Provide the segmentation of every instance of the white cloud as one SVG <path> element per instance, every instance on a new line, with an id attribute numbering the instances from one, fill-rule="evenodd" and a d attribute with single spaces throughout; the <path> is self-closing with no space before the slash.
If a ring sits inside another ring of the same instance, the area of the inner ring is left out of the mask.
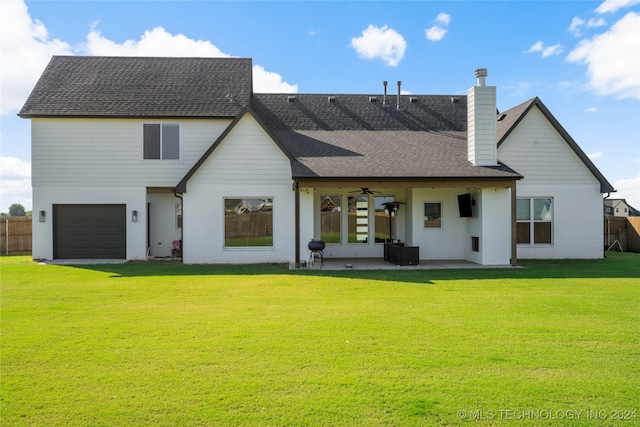
<path id="1" fill-rule="evenodd" d="M 640 50 L 640 15 L 634 12 L 630 12 L 617 22 L 606 32 L 589 39 L 582 40 L 574 50 L 570 52 L 566 59 L 567 61 L 587 64 L 590 87 L 599 95 L 613 95 L 619 98 L 633 98 L 640 99 L 640 62 L 637 58 Z"/>
<path id="2" fill-rule="evenodd" d="M 632 178 L 618 180 L 613 183 L 613 187 L 618 191 L 616 193 L 612 193 L 611 198 L 622 198 L 626 199 L 627 203 L 637 209 L 640 209 L 640 174 L 639 174 Z"/>
<path id="3" fill-rule="evenodd" d="M 436 22 L 447 26 L 450 24 L 451 16 L 448 14 L 444 13 L 440 13 L 436 18 Z"/>
<path id="4" fill-rule="evenodd" d="M 603 153 L 599 151 L 597 152 L 587 154 L 587 157 L 592 160 L 601 158 L 603 155 Z"/>
<path id="5" fill-rule="evenodd" d="M 433 41 L 439 41 L 444 37 L 447 32 L 447 30 L 438 26 L 435 26 L 425 30 L 425 34 L 427 39 Z"/>
<path id="6" fill-rule="evenodd" d="M 167 32 L 164 28 L 160 27 L 145 31 L 139 40 L 127 40 L 120 44 L 102 36 L 97 29 L 97 23 L 94 23 L 90 32 L 87 36 L 87 42 L 79 47 L 80 52 L 87 55 L 96 56 L 169 56 L 218 57 L 231 57 L 209 41 L 191 39 L 182 34 L 173 35 Z"/>
<path id="7" fill-rule="evenodd" d="M 253 65 L 253 83 L 255 92 L 266 93 L 297 93 L 298 89 L 298 84 L 292 85 L 287 83 L 282 80 L 282 76 L 277 73 L 266 71 L 261 65 Z"/>
<path id="8" fill-rule="evenodd" d="M 360 57 L 368 60 L 378 59 L 382 60 L 386 65 L 395 67 L 403 59 L 406 48 L 406 42 L 402 35 L 386 26 L 379 28 L 373 25 L 369 25 L 367 29 L 363 30 L 361 37 L 352 38 L 351 45 L 356 51 Z"/>
<path id="9" fill-rule="evenodd" d="M 41 74 L 53 55 L 71 55 L 75 54 L 113 56 L 171 56 L 194 57 L 231 57 L 208 40 L 194 40 L 182 34 L 173 35 L 160 26 L 146 32 L 137 40 L 128 40 L 122 43 L 117 43 L 103 36 L 94 23 L 86 38 L 86 42 L 74 47 L 63 41 L 56 39 L 51 39 L 44 23 L 32 19 L 23 0 L 0 0 L 1 11 L 0 18 L 0 34 L 2 57 L 2 66 L 0 70 L 0 85 L 2 92 L 0 103 L 0 114 L 14 114 L 23 105 Z M 275 92 L 288 93 L 297 91 L 297 86 L 285 82 L 279 74 L 267 71 L 257 65 L 254 69 L 254 89 L 259 92 Z"/>
<path id="10" fill-rule="evenodd" d="M 590 107 L 585 110 L 585 111 L 590 113 L 594 113 L 598 111 L 596 107 Z"/>
<path id="11" fill-rule="evenodd" d="M 451 19 L 451 15 L 444 13 L 439 13 L 435 20 L 438 25 L 432 27 L 425 30 L 425 35 L 428 40 L 433 41 L 438 41 L 442 40 L 448 31 L 445 27 L 449 26 Z"/>
<path id="12" fill-rule="evenodd" d="M 31 163 L 12 157 L 0 157 L 0 211 L 4 212 L 8 212 L 8 207 L 14 203 L 19 203 L 23 205 L 26 210 L 31 210 L 32 203 L 31 200 Z"/>
<path id="13" fill-rule="evenodd" d="M 0 34 L 2 57 L 2 65 L 0 73 L 0 86 L 2 90 L 2 95 L 0 101 L 0 114 L 7 114 L 12 113 L 21 108 L 40 75 L 53 55 L 71 55 L 71 45 L 57 39 L 51 39 L 44 24 L 37 20 L 32 20 L 28 13 L 27 7 L 22 0 L 0 0 Z"/>
<path id="14" fill-rule="evenodd" d="M 596 12 L 601 13 L 614 12 L 622 8 L 630 7 L 631 6 L 640 3 L 640 0 L 605 0 L 596 10 Z"/>
<path id="15" fill-rule="evenodd" d="M 562 44 L 558 44 L 551 46 L 545 46 L 542 41 L 538 41 L 527 50 L 526 53 L 541 53 L 541 57 L 544 58 L 549 56 L 561 54 L 563 50 Z"/>
<path id="16" fill-rule="evenodd" d="M 576 35 L 577 36 L 581 35 L 581 28 L 584 24 L 585 21 L 582 18 L 578 17 L 574 17 L 572 20 L 569 28 L 568 31 Z"/>
<path id="17" fill-rule="evenodd" d="M 607 23 L 605 19 L 601 18 L 590 18 L 586 23 L 582 18 L 578 17 L 574 17 L 568 29 L 568 31 L 578 37 L 582 35 L 582 27 L 585 26 L 588 28 L 595 28 L 605 26 Z"/>
<path id="18" fill-rule="evenodd" d="M 591 28 L 595 28 L 600 27 L 607 25 L 607 23 L 605 19 L 601 18 L 590 18 L 588 22 L 587 23 L 587 27 Z"/>

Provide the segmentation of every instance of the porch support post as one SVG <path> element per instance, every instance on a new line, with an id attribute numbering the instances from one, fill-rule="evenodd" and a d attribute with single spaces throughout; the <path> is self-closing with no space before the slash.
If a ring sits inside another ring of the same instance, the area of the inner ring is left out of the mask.
<path id="1" fill-rule="evenodd" d="M 300 268 L 300 207 L 300 199 L 299 182 L 294 180 L 295 204 L 295 268 Z"/>
<path id="2" fill-rule="evenodd" d="M 517 223 L 516 200 L 516 183 L 517 182 L 513 181 L 510 187 L 511 199 L 511 266 L 516 267 L 517 265 Z"/>

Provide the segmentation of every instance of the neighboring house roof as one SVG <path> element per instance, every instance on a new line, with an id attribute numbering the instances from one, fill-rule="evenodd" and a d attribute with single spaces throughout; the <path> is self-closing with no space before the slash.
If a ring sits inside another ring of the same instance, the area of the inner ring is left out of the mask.
<path id="1" fill-rule="evenodd" d="M 252 60 L 240 58 L 193 58 L 53 56 L 18 116 L 26 118 L 42 117 L 234 117 L 248 104 L 252 91 Z"/>
<path id="2" fill-rule="evenodd" d="M 603 194 L 617 191 L 613 187 L 568 133 L 551 113 L 537 96 L 517 106 L 498 114 L 497 130 L 498 148 L 504 142 L 512 131 L 516 128 L 518 124 L 534 106 L 538 108 L 545 117 L 562 137 L 600 183 L 600 190 Z"/>
<path id="3" fill-rule="evenodd" d="M 382 95 L 375 95 L 376 101 L 372 103 L 369 95 L 338 95 L 300 94 L 294 95 L 272 94 L 254 94 L 251 106 L 278 140 L 296 160 L 292 164 L 293 178 L 369 179 L 423 179 L 521 179 L 521 175 L 502 164 L 496 167 L 473 166 L 467 159 L 467 120 L 466 97 L 437 95 L 421 96 L 400 96 L 401 110 L 396 109 L 397 96 L 388 96 L 388 105 L 382 105 Z"/>
<path id="4" fill-rule="evenodd" d="M 640 216 L 640 211 L 639 211 L 627 203 L 626 199 L 604 199 L 604 206 L 610 208 L 613 213 L 613 209 L 621 207 L 624 208 L 628 208 L 628 212 L 627 212 L 629 216 Z"/>

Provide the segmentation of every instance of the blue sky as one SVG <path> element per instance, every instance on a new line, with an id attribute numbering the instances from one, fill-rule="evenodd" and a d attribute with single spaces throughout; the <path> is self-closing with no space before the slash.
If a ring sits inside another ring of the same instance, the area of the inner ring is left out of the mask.
<path id="1" fill-rule="evenodd" d="M 381 94 L 383 80 L 389 80 L 392 94 L 397 88 L 395 81 L 401 80 L 404 94 L 463 94 L 475 83 L 474 70 L 481 67 L 489 69 L 487 84 L 497 86 L 498 107 L 501 111 L 538 96 L 619 192 L 611 196 L 624 199 L 640 209 L 640 0 L 572 1 L 324 1 L 179 1 L 42 1 L 0 0 L 1 61 L 0 168 L 1 180 L 0 211 L 6 212 L 10 203 L 20 203 L 31 210 L 30 167 L 30 123 L 16 115 L 52 55 L 222 56 L 251 57 L 254 65 L 254 89 L 259 92 L 340 93 Z"/>

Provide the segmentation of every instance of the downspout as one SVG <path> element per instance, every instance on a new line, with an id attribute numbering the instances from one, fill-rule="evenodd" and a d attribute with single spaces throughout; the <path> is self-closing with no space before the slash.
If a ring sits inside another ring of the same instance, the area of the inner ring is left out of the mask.
<path id="1" fill-rule="evenodd" d="M 184 263 L 184 237 L 183 239 L 184 231 L 184 208 L 183 199 L 182 195 L 178 195 L 175 188 L 174 187 L 173 192 L 173 193 L 175 197 L 180 199 L 182 218 L 182 225 L 180 229 L 180 241 L 181 257 L 180 259 L 181 263 Z"/>
<path id="2" fill-rule="evenodd" d="M 610 247 L 610 219 L 608 215 L 607 217 L 607 243 L 606 247 Z M 603 199 L 603 211 L 604 209 L 604 200 L 605 202 L 607 198 L 609 198 L 611 193 L 609 191 L 606 196 Z M 604 255 L 606 258 L 606 249 Z"/>
<path id="3" fill-rule="evenodd" d="M 299 181 L 295 180 L 293 186 L 295 194 L 295 268 L 298 269 L 300 268 L 300 209 L 300 204 Z"/>

